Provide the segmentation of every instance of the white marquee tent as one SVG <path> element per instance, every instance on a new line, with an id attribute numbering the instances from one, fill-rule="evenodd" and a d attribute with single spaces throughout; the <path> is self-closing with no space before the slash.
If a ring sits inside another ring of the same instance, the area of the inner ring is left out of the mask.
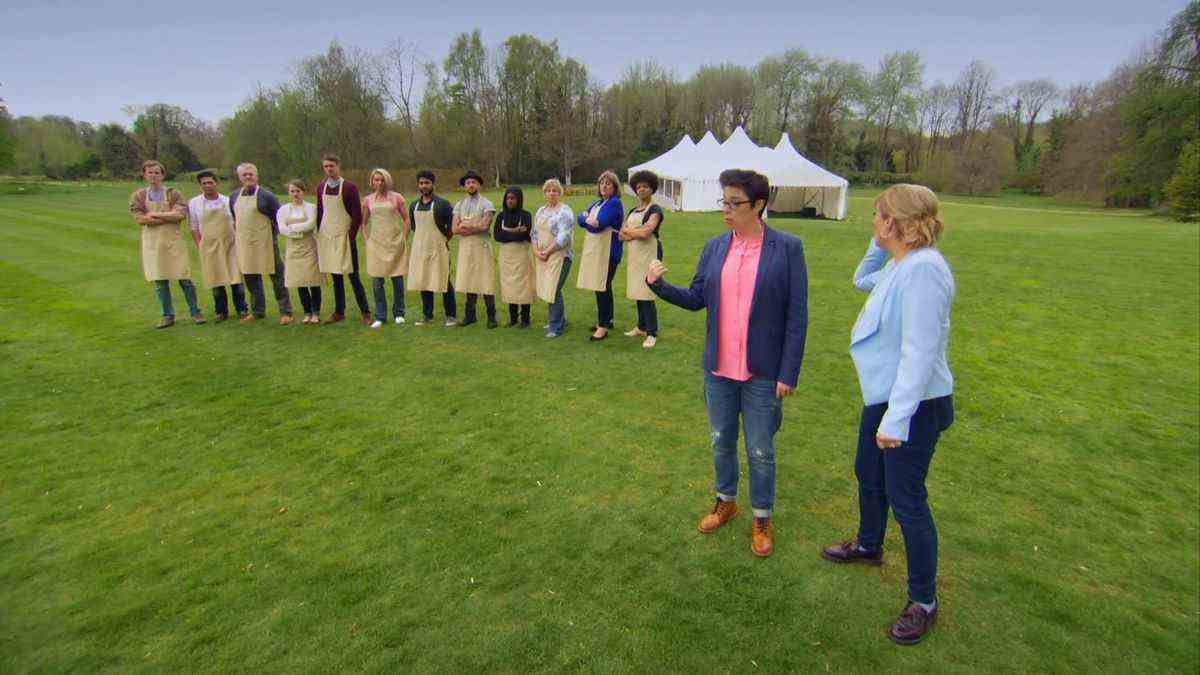
<path id="1" fill-rule="evenodd" d="M 775 148 L 757 146 L 739 126 L 724 143 L 718 143 L 710 130 L 697 144 L 686 135 L 672 148 L 662 155 L 629 169 L 629 175 L 644 168 L 653 171 L 660 177 L 660 190 L 655 200 L 674 210 L 691 211 L 716 211 L 722 194 L 718 181 L 719 172 L 729 168 L 753 169 L 767 176 L 774 190 L 770 210 L 779 212 L 798 211 L 806 207 L 814 208 L 817 215 L 835 219 L 845 219 L 849 181 L 822 168 L 804 157 L 794 148 L 787 134 L 783 134 Z"/>

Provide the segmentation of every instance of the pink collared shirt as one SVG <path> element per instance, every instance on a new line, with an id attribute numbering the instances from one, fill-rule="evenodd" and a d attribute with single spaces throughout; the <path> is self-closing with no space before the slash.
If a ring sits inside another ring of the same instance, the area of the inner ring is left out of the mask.
<path id="1" fill-rule="evenodd" d="M 749 381 L 752 376 L 748 368 L 747 345 L 749 323 L 751 308 L 763 242 L 763 230 L 753 237 L 741 237 L 734 232 L 722 269 L 718 320 L 717 367 L 713 375 L 739 381 Z"/>

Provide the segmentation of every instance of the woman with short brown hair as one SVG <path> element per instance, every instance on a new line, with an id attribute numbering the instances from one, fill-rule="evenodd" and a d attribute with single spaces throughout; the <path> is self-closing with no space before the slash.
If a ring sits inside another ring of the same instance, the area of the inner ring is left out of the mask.
<path id="1" fill-rule="evenodd" d="M 622 256 L 622 245 L 617 233 L 623 219 L 623 209 L 620 197 L 620 181 L 613 171 L 605 171 L 600 176 L 597 183 L 598 198 L 585 210 L 578 215 L 578 224 L 587 231 L 580 259 L 577 288 L 595 291 L 597 307 L 597 323 L 589 341 L 599 341 L 607 338 L 609 330 L 613 328 L 613 297 L 611 287 L 612 281 Z"/>

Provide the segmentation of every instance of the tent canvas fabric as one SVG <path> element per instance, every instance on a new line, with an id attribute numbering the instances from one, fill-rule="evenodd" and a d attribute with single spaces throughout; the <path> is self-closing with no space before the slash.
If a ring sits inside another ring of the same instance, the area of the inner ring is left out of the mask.
<path id="1" fill-rule="evenodd" d="M 813 207 L 818 215 L 839 220 L 845 218 L 849 181 L 822 168 L 801 155 L 784 133 L 774 148 L 757 146 L 740 126 L 724 142 L 720 144 L 710 130 L 695 144 L 687 134 L 671 149 L 659 156 L 629 169 L 629 175 L 644 168 L 653 171 L 660 177 L 660 192 L 656 197 L 657 202 L 673 210 L 692 211 L 711 211 L 719 209 L 718 201 L 723 195 L 717 179 L 721 171 L 730 168 L 753 169 L 767 176 L 773 188 L 773 198 L 769 209 L 776 212 L 799 211 L 806 207 Z"/>

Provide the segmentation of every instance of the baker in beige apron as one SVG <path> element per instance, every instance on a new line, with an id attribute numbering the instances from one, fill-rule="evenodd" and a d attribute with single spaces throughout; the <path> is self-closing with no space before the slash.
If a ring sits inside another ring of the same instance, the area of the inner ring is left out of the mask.
<path id="1" fill-rule="evenodd" d="M 313 232 L 309 231 L 297 237 L 287 237 L 286 242 L 284 279 L 286 288 L 303 288 L 322 287 L 325 277 L 319 267 L 318 248 L 317 239 Z M 306 221 L 308 216 L 302 211 L 292 209 L 285 221 L 289 227 Z"/>
<path id="2" fill-rule="evenodd" d="M 225 200 L 219 199 L 217 208 L 209 207 L 206 200 L 200 204 L 200 230 L 201 236 L 200 261 L 206 287 L 211 289 L 228 285 L 237 285 L 243 283 L 236 252 L 233 216 L 229 213 Z"/>
<path id="3" fill-rule="evenodd" d="M 645 277 L 648 271 L 650 263 L 658 257 L 658 238 L 652 235 L 645 238 L 635 238 L 626 242 L 627 280 L 626 297 L 631 300 L 640 301 L 655 301 L 657 297 L 645 283 Z M 633 210 L 626 220 L 626 228 L 637 229 L 642 227 L 645 210 Z"/>
<path id="4" fill-rule="evenodd" d="M 321 188 L 322 216 L 317 235 L 319 272 L 346 275 L 354 271 L 349 242 L 349 235 L 352 219 L 343 202 L 342 191 L 345 185 L 345 179 L 338 183 L 337 191 L 334 195 L 327 194 L 327 190 Z"/>
<path id="5" fill-rule="evenodd" d="M 449 281 L 449 252 L 446 238 L 437 227 L 434 214 L 438 202 L 432 201 L 428 210 L 413 209 L 413 240 L 409 257 L 408 285 L 410 290 L 446 293 Z"/>
<path id="6" fill-rule="evenodd" d="M 378 278 L 387 278 L 405 276 L 409 270 L 409 253 L 401 216 L 390 199 L 373 198 L 367 218 L 367 238 L 366 242 L 367 262 L 367 275 Z"/>
<path id="7" fill-rule="evenodd" d="M 246 194 L 245 189 L 240 189 L 238 198 L 235 204 L 236 242 L 237 262 L 242 275 L 257 274 L 276 274 L 274 250 L 274 230 L 270 219 L 258 210 L 257 192 L 262 187 L 257 187 L 254 193 Z"/>
<path id="8" fill-rule="evenodd" d="M 611 255 L 611 245 L 613 232 L 609 227 L 598 233 L 587 231 L 579 263 L 579 271 L 576 288 L 600 292 L 608 290 L 607 283 L 608 268 Z M 597 217 L 604 202 L 597 202 L 589 211 L 585 217 Z"/>
<path id="9" fill-rule="evenodd" d="M 150 225 L 141 224 L 141 243 L 144 275 L 147 281 L 174 280 L 190 280 L 190 260 L 179 222 Z M 163 188 L 163 198 L 158 201 L 151 200 L 150 190 L 146 190 L 145 206 L 148 213 L 159 213 L 171 211 L 168 188 Z"/>
<path id="10" fill-rule="evenodd" d="M 499 257 L 501 300 L 506 303 L 516 305 L 526 305 L 532 303 L 535 294 L 534 273 L 532 246 L 529 242 L 507 242 L 499 244 Z"/>
<path id="11" fill-rule="evenodd" d="M 539 298 L 548 303 L 552 304 L 556 296 L 558 283 L 566 253 L 566 249 L 560 249 L 550 254 L 544 261 L 534 255 L 534 273 L 536 293 Z M 549 243 L 555 240 L 550 226 L 551 214 L 546 208 L 538 211 L 534 226 L 534 235 L 539 247 L 544 249 Z"/>

